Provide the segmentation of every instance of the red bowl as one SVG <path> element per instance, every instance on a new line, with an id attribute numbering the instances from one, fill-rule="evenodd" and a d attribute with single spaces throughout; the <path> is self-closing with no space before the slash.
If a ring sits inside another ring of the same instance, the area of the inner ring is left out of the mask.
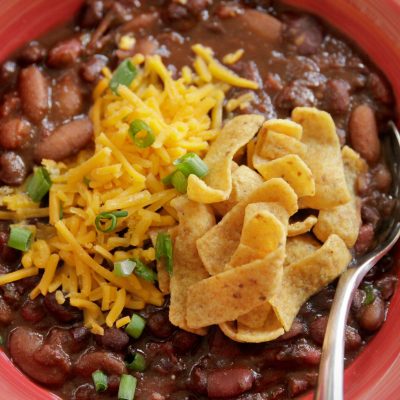
<path id="1" fill-rule="evenodd" d="M 393 0 L 286 0 L 287 3 L 303 8 L 321 16 L 330 23 L 355 41 L 385 73 L 391 83 L 397 98 L 400 96 L 400 81 L 397 76 L 400 69 L 400 35 L 397 23 L 400 17 L 400 1 Z M 400 320 L 395 313 L 400 307 L 400 291 L 397 292 L 392 300 L 386 323 L 365 350 L 345 372 L 345 391 L 346 399 L 357 400 L 391 400 L 400 398 L 400 382 L 398 378 L 400 367 L 400 342 L 397 335 L 400 330 Z M 81 0 L 0 0 L 0 36 L 2 45 L 0 47 L 0 60 L 4 59 L 19 46 L 25 42 L 38 36 L 57 24 L 71 17 L 80 5 Z M 58 397 L 35 385 L 13 366 L 4 353 L 0 352 L 0 399 L 24 400 L 28 399 L 43 400 L 58 399 Z M 311 399 L 313 395 L 308 395 L 303 399 Z"/>

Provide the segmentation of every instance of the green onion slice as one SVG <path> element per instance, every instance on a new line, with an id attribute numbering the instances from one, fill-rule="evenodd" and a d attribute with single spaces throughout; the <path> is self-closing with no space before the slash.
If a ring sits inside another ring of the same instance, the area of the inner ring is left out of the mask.
<path id="1" fill-rule="evenodd" d="M 107 391 L 108 384 L 107 379 L 107 375 L 102 372 L 103 371 L 98 370 L 92 373 L 92 377 L 96 392 L 104 392 L 106 389 Z"/>
<path id="2" fill-rule="evenodd" d="M 118 94 L 118 89 L 119 85 L 123 85 L 129 87 L 132 82 L 137 75 L 138 71 L 134 64 L 128 59 L 121 62 L 121 63 L 114 72 L 112 78 L 110 82 L 110 87 L 114 94 Z"/>
<path id="3" fill-rule="evenodd" d="M 27 187 L 27 193 L 30 198 L 35 202 L 39 203 L 42 199 L 49 191 L 52 183 L 50 176 L 46 168 L 40 167 L 35 170 L 33 177 L 30 180 Z"/>
<path id="4" fill-rule="evenodd" d="M 166 268 L 171 277 L 173 270 L 173 258 L 172 241 L 171 236 L 167 233 L 161 232 L 157 235 L 156 244 L 156 258 L 158 261 L 162 260 L 165 262 Z"/>
<path id="5" fill-rule="evenodd" d="M 373 303 L 375 299 L 376 295 L 375 296 L 374 288 L 373 286 L 369 284 L 365 284 L 363 287 L 363 289 L 366 294 L 366 296 L 363 302 L 363 305 L 368 305 Z"/>
<path id="6" fill-rule="evenodd" d="M 114 269 L 113 271 L 116 276 L 122 277 L 126 277 L 132 274 L 137 264 L 133 261 L 128 259 L 127 260 L 119 261 L 114 263 Z"/>
<path id="7" fill-rule="evenodd" d="M 106 233 L 113 231 L 116 227 L 117 223 L 117 219 L 119 218 L 128 216 L 128 212 L 124 210 L 120 210 L 122 211 L 105 212 L 101 213 L 96 216 L 95 223 L 96 229 L 101 232 Z M 108 224 L 104 224 L 108 222 Z"/>
<path id="8" fill-rule="evenodd" d="M 157 274 L 149 267 L 143 263 L 138 259 L 133 259 L 131 260 L 135 262 L 136 266 L 134 270 L 135 275 L 147 281 L 154 283 L 157 279 Z"/>
<path id="9" fill-rule="evenodd" d="M 137 382 L 136 378 L 130 375 L 123 374 L 121 377 L 120 382 L 118 394 L 118 400 L 133 400 L 135 394 Z"/>
<path id="10" fill-rule="evenodd" d="M 188 179 L 183 172 L 182 172 L 178 170 L 173 173 L 171 180 L 172 185 L 174 186 L 177 191 L 183 194 L 187 192 Z"/>
<path id="11" fill-rule="evenodd" d="M 22 251 L 27 251 L 30 247 L 32 240 L 33 235 L 31 231 L 28 229 L 16 226 L 12 226 L 11 228 L 9 237 L 8 242 L 8 246 L 15 249 Z"/>
<path id="12" fill-rule="evenodd" d="M 140 119 L 136 119 L 130 124 L 129 133 L 131 138 L 136 145 L 141 148 L 146 148 L 152 145 L 155 140 L 155 136 L 151 128 L 147 123 Z M 145 133 L 145 136 L 140 136 L 138 135 Z"/>
<path id="13" fill-rule="evenodd" d="M 143 372 L 146 368 L 146 362 L 145 358 L 142 354 L 138 353 L 135 353 L 131 361 L 126 364 L 128 369 L 139 372 Z"/>
<path id="14" fill-rule="evenodd" d="M 125 331 L 128 335 L 136 339 L 138 339 L 141 335 L 143 331 L 147 321 L 137 314 L 132 314 L 131 320 L 129 324 L 126 326 Z"/>
<path id="15" fill-rule="evenodd" d="M 207 175 L 209 171 L 207 166 L 204 162 L 197 154 L 190 152 L 179 158 L 172 163 L 176 166 L 177 170 L 182 172 L 186 177 L 193 174 L 201 178 Z"/>
<path id="16" fill-rule="evenodd" d="M 170 174 L 161 179 L 161 180 L 163 184 L 168 186 L 172 184 L 172 176 L 174 175 L 175 171 Z"/>

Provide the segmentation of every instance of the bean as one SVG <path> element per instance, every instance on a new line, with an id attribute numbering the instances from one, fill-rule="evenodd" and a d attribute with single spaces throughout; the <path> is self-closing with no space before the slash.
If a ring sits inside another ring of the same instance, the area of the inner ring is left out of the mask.
<path id="1" fill-rule="evenodd" d="M 170 336 L 174 331 L 175 327 L 170 323 L 168 313 L 168 312 L 164 310 L 162 311 L 158 311 L 150 315 L 147 321 L 146 327 L 152 335 L 158 338 L 166 338 Z"/>
<path id="2" fill-rule="evenodd" d="M 98 80 L 100 77 L 102 69 L 105 67 L 108 61 L 107 57 L 100 55 L 93 55 L 89 60 L 82 64 L 80 70 L 80 74 L 83 79 L 88 82 L 92 83 Z"/>
<path id="3" fill-rule="evenodd" d="M 44 304 L 48 312 L 56 319 L 61 322 L 74 322 L 82 319 L 82 311 L 77 308 L 71 306 L 67 301 L 63 304 L 59 304 L 56 299 L 54 293 L 50 293 L 45 296 L 44 300 Z"/>
<path id="4" fill-rule="evenodd" d="M 74 390 L 73 395 L 73 400 L 99 400 L 101 395 L 97 393 L 93 385 L 86 383 L 88 384 L 85 384 L 81 385 Z"/>
<path id="5" fill-rule="evenodd" d="M 288 340 L 300 335 L 306 333 L 306 325 L 297 319 L 295 319 L 289 331 L 285 333 L 277 339 L 282 340 Z"/>
<path id="6" fill-rule="evenodd" d="M 359 234 L 354 248 L 357 254 L 363 254 L 367 252 L 371 246 L 374 238 L 374 229 L 372 224 L 365 224 L 360 227 L 360 229 Z"/>
<path id="7" fill-rule="evenodd" d="M 300 339 L 294 343 L 290 343 L 287 347 L 281 350 L 276 356 L 276 361 L 290 362 L 294 362 L 299 364 L 318 365 L 320 360 L 321 354 L 321 350 L 317 347 L 310 343 L 304 339 Z"/>
<path id="8" fill-rule="evenodd" d="M 373 73 L 368 75 L 368 87 L 372 93 L 375 99 L 386 104 L 390 104 L 393 100 L 393 96 L 391 91 L 388 85 L 380 75 Z"/>
<path id="9" fill-rule="evenodd" d="M 122 358 L 118 355 L 110 352 L 102 351 L 95 351 L 83 354 L 76 362 L 74 367 L 75 375 L 82 376 L 86 378 L 90 377 L 93 372 L 97 370 L 101 370 L 108 375 L 120 375 L 126 373 L 127 371 L 125 364 Z"/>
<path id="10" fill-rule="evenodd" d="M 15 113 L 19 110 L 21 103 L 18 93 L 19 92 L 9 92 L 11 93 L 7 93 L 3 96 L 3 100 L 0 106 L 0 116 L 1 118 L 8 117 Z"/>
<path id="11" fill-rule="evenodd" d="M 375 280 L 375 285 L 381 293 L 382 297 L 384 300 L 388 300 L 393 294 L 396 287 L 397 279 L 395 276 L 391 275 L 386 275 L 376 281 Z"/>
<path id="12" fill-rule="evenodd" d="M 332 79 L 327 82 L 324 93 L 324 105 L 325 109 L 334 114 L 341 114 L 346 113 L 350 105 L 350 96 L 349 89 L 350 91 L 350 86 L 347 81 L 340 79 Z"/>
<path id="13" fill-rule="evenodd" d="M 122 352 L 128 346 L 129 342 L 129 336 L 123 331 L 119 329 L 113 328 L 105 328 L 103 336 L 97 335 L 95 338 L 97 343 L 104 348 L 116 352 Z"/>
<path id="14" fill-rule="evenodd" d="M 77 38 L 71 38 L 58 43 L 50 50 L 47 62 L 50 67 L 57 68 L 62 68 L 72 64 L 76 62 L 82 50 L 82 45 L 81 41 Z"/>
<path id="15" fill-rule="evenodd" d="M 38 162 L 45 158 L 60 161 L 77 153 L 91 141 L 93 133 L 93 127 L 88 117 L 83 119 L 76 120 L 67 123 L 56 128 L 50 136 L 44 138 L 38 143 L 34 153 L 35 159 Z"/>
<path id="16" fill-rule="evenodd" d="M 199 336 L 192 333 L 181 330 L 178 330 L 174 335 L 172 341 L 173 346 L 175 350 L 178 354 L 184 354 L 192 350 L 198 345 L 200 338 Z"/>
<path id="17" fill-rule="evenodd" d="M 376 163 L 379 159 L 381 151 L 377 124 L 374 110 L 369 105 L 364 104 L 356 107 L 351 114 L 349 124 L 349 130 L 351 143 L 354 149 L 369 163 Z"/>
<path id="18" fill-rule="evenodd" d="M 198 394 L 203 394 L 203 395 L 207 394 L 207 372 L 202 367 L 198 366 L 196 366 L 191 371 L 188 385 L 188 389 L 189 389 Z"/>
<path id="19" fill-rule="evenodd" d="M 18 186 L 22 184 L 27 174 L 27 171 L 25 163 L 21 156 L 14 152 L 8 151 L 0 155 L 0 180 L 4 183 L 8 185 L 14 186 Z"/>
<path id="20" fill-rule="evenodd" d="M 52 98 L 53 110 L 58 118 L 67 119 L 65 118 L 70 118 L 81 113 L 83 104 L 83 96 L 79 85 L 76 77 L 71 74 L 66 74 L 61 77 L 58 81 L 53 89 L 53 94 Z"/>
<path id="21" fill-rule="evenodd" d="M 238 396 L 252 388 L 254 381 L 254 375 L 251 369 L 235 367 L 233 368 L 224 368 L 212 371 L 208 374 L 207 393 L 210 398 L 222 398 Z"/>
<path id="22" fill-rule="evenodd" d="M 24 114 L 33 122 L 36 123 L 40 123 L 47 113 L 49 104 L 49 94 L 48 96 L 49 86 L 46 78 L 37 66 L 33 65 L 21 70 L 19 77 L 19 92 L 21 99 L 21 103 Z"/>
<path id="23" fill-rule="evenodd" d="M 13 263 L 19 259 L 20 253 L 16 250 L 8 246 L 9 233 L 4 231 L 0 231 L 0 259 L 6 262 L 7 263 Z"/>
<path id="24" fill-rule="evenodd" d="M 30 377 L 46 385 L 59 386 L 65 382 L 69 375 L 71 366 L 68 355 L 58 348 L 48 346 L 43 346 L 43 336 L 26 327 L 18 327 L 11 332 L 9 339 L 9 348 L 12 359 L 17 366 Z"/>
<path id="25" fill-rule="evenodd" d="M 40 322 L 45 316 L 45 310 L 43 306 L 43 302 L 41 297 L 39 297 L 33 300 L 32 300 L 28 298 L 24 303 L 22 306 L 21 310 L 21 314 L 23 318 L 27 321 L 34 323 Z"/>
<path id="26" fill-rule="evenodd" d="M 142 38 L 138 39 L 135 45 L 135 52 L 138 53 L 142 54 L 145 56 L 155 54 L 159 47 L 157 40 L 151 37 L 144 37 L 146 38 Z"/>
<path id="27" fill-rule="evenodd" d="M 385 304 L 383 300 L 377 295 L 374 300 L 371 304 L 365 305 L 361 308 L 357 316 L 358 321 L 361 327 L 362 328 L 368 331 L 375 331 L 381 326 L 385 319 Z"/>
<path id="28" fill-rule="evenodd" d="M 74 353 L 80 352 L 82 350 L 86 347 L 88 342 L 91 335 L 90 331 L 86 328 L 81 326 L 82 327 L 76 327 L 69 330 L 69 332 L 73 339 L 72 344 L 70 351 Z"/>
<path id="29" fill-rule="evenodd" d="M 27 65 L 41 62 L 46 56 L 46 49 L 39 43 L 35 41 L 32 41 L 25 46 L 20 53 L 18 57 L 18 61 L 23 64 Z"/>
<path id="30" fill-rule="evenodd" d="M 276 107 L 287 110 L 291 110 L 296 107 L 310 107 L 315 105 L 317 100 L 316 99 L 313 92 L 301 82 L 293 81 L 284 86 L 282 90 L 278 94 L 275 99 L 275 103 Z"/>
<path id="31" fill-rule="evenodd" d="M 94 1 L 86 2 L 84 11 L 82 16 L 80 25 L 85 28 L 91 28 L 96 26 L 100 22 L 103 17 L 104 11 L 104 5 L 103 1 L 99 0 Z"/>
<path id="32" fill-rule="evenodd" d="M 11 119 L 6 119 L 0 120 L 0 146 L 7 150 L 16 150 L 21 148 L 25 143 L 28 139 L 30 134 L 30 127 L 29 123 L 20 118 L 13 118 Z"/>
<path id="33" fill-rule="evenodd" d="M 372 185 L 377 189 L 382 192 L 387 193 L 389 190 L 391 186 L 392 181 L 392 177 L 390 172 L 386 165 L 380 163 L 373 169 L 372 174 Z"/>
<path id="34" fill-rule="evenodd" d="M 288 376 L 287 381 L 287 385 L 290 398 L 297 396 L 316 385 L 317 377 L 318 376 L 316 372 L 298 372 L 300 373 L 295 373 Z"/>
<path id="35" fill-rule="evenodd" d="M 10 324 L 12 321 L 13 317 L 13 313 L 11 308 L 5 301 L 1 295 L 0 297 L 0 324 L 5 326 Z"/>

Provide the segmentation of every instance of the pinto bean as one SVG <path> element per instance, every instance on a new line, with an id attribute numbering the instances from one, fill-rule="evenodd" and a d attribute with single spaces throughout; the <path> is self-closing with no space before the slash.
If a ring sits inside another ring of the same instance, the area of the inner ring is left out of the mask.
<path id="1" fill-rule="evenodd" d="M 149 316 L 147 320 L 146 326 L 150 333 L 154 336 L 158 338 L 166 338 L 170 336 L 173 332 L 175 328 L 174 327 L 169 320 L 168 311 L 157 311 Z"/>
<path id="2" fill-rule="evenodd" d="M 5 301 L 1 295 L 0 297 L 0 324 L 3 325 L 9 325 L 12 321 L 13 317 L 13 313 L 11 308 Z"/>
<path id="3" fill-rule="evenodd" d="M 46 313 L 43 304 L 42 299 L 43 298 L 39 297 L 33 300 L 32 300 L 28 298 L 24 303 L 22 306 L 21 310 L 21 314 L 23 318 L 27 321 L 34 323 L 40 322 L 44 317 Z"/>
<path id="4" fill-rule="evenodd" d="M 33 65 L 21 70 L 19 77 L 19 91 L 21 99 L 21 103 L 24 114 L 34 123 L 40 123 L 47 113 L 49 104 L 49 97 L 48 93 L 49 89 L 48 83 L 46 78 L 37 66 Z"/>
<path id="5" fill-rule="evenodd" d="M 47 62 L 50 67 L 57 68 L 62 68 L 75 63 L 80 54 L 82 50 L 82 45 L 81 41 L 77 38 L 71 38 L 58 43 L 50 50 Z"/>
<path id="6" fill-rule="evenodd" d="M 0 180 L 6 184 L 13 186 L 17 186 L 22 184 L 27 174 L 27 171 L 25 163 L 21 156 L 20 156 L 14 152 L 10 151 L 4 153 L 0 155 Z"/>
<path id="7" fill-rule="evenodd" d="M 46 385 L 58 386 L 63 384 L 68 377 L 71 368 L 69 358 L 67 354 L 63 352 L 61 348 L 53 348 L 43 346 L 43 336 L 26 327 L 18 327 L 11 332 L 9 339 L 9 348 L 12 359 L 17 366 L 30 377 Z"/>
<path id="8" fill-rule="evenodd" d="M 210 398 L 222 398 L 239 396 L 241 394 L 251 389 L 254 382 L 254 375 L 251 369 L 235 367 L 236 368 L 224 368 L 212 371 L 208 374 L 207 393 Z"/>
<path id="9" fill-rule="evenodd" d="M 83 100 L 83 95 L 77 80 L 76 77 L 70 74 L 66 74 L 58 81 L 53 89 L 53 94 L 52 98 L 53 102 L 53 110 L 58 117 L 64 119 L 72 117 L 79 114 L 82 110 Z"/>
<path id="10" fill-rule="evenodd" d="M 7 150 L 15 150 L 21 148 L 26 140 L 29 138 L 30 130 L 30 126 L 27 122 L 20 118 L 14 118 L 6 120 L 0 120 L 0 146 Z"/>
<path id="11" fill-rule="evenodd" d="M 369 105 L 364 104 L 358 106 L 352 111 L 349 122 L 349 130 L 351 143 L 354 149 L 369 163 L 376 163 L 379 159 L 381 151 L 380 143 L 378 135 L 378 129 L 374 110 Z"/>
<path id="12" fill-rule="evenodd" d="M 72 322 L 77 321 L 82 319 L 82 311 L 77 308 L 73 307 L 67 302 L 63 304 L 58 304 L 54 293 L 50 293 L 45 296 L 44 300 L 44 304 L 49 313 L 60 322 Z"/>
<path id="13" fill-rule="evenodd" d="M 120 375 L 127 372 L 125 364 L 123 360 L 120 356 L 116 354 L 111 352 L 101 351 L 96 351 L 83 354 L 75 363 L 74 370 L 76 375 L 86 377 L 84 378 L 90 377 L 93 372 L 97 370 L 101 370 L 105 373 L 109 375 Z"/>
<path id="14" fill-rule="evenodd" d="M 369 331 L 375 331 L 381 326 L 385 319 L 385 304 L 383 300 L 377 295 L 374 300 L 371 304 L 365 305 L 361 308 L 357 316 L 358 321 L 361 327 L 362 328 Z"/>
<path id="15" fill-rule="evenodd" d="M 129 336 L 123 331 L 119 329 L 113 328 L 106 328 L 104 331 L 104 335 L 101 336 L 99 335 L 96 336 L 96 342 L 101 346 L 112 351 L 117 352 L 121 352 L 128 346 L 129 342 Z"/>
<path id="16" fill-rule="evenodd" d="M 44 138 L 38 143 L 34 153 L 35 159 L 38 162 L 45 158 L 60 161 L 77 153 L 89 143 L 93 134 L 93 126 L 88 118 L 78 120 L 75 120 L 60 126 L 49 136 Z"/>

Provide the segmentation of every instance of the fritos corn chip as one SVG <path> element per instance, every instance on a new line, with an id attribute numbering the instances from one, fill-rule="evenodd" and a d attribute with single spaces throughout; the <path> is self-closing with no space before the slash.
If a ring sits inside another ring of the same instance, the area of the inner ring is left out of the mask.
<path id="1" fill-rule="evenodd" d="M 309 256 L 321 247 L 321 244 L 310 234 L 305 234 L 293 237 L 288 237 L 286 245 L 286 251 L 285 266 L 292 264 L 301 260 Z"/>
<path id="2" fill-rule="evenodd" d="M 170 321 L 175 325 L 185 330 L 194 331 L 187 325 L 186 316 L 186 307 L 188 288 L 192 285 L 207 278 L 208 274 L 199 258 L 196 246 L 196 240 L 211 228 L 215 223 L 215 218 L 210 206 L 188 200 L 186 196 L 182 196 L 171 201 L 171 206 L 175 208 L 178 213 L 179 223 L 173 249 L 174 254 L 173 261 L 173 272 L 170 287 L 171 292 L 170 315 Z M 201 334 L 205 334 L 205 330 L 196 330 L 195 333 Z"/>
<path id="3" fill-rule="evenodd" d="M 307 147 L 307 152 L 305 153 L 304 160 L 312 172 L 315 182 L 315 186 L 316 190 L 315 195 L 306 196 L 300 200 L 300 208 L 329 209 L 346 203 L 351 199 L 346 183 L 344 175 L 343 163 L 340 151 L 340 146 L 334 123 L 331 116 L 327 113 L 314 108 L 306 108 L 300 107 L 294 109 L 292 113 L 292 120 L 303 126 L 303 132 L 302 141 Z"/>
<path id="4" fill-rule="evenodd" d="M 341 237 L 349 248 L 353 247 L 357 239 L 361 222 L 360 206 L 355 191 L 355 183 L 358 175 L 366 172 L 368 167 L 365 161 L 353 150 L 345 145 L 342 150 L 342 155 L 346 180 L 351 196 L 351 200 L 347 203 L 330 210 L 321 210 L 318 216 L 318 221 L 314 227 L 313 232 L 319 240 L 324 241 L 332 234 L 336 234 Z"/>
<path id="5" fill-rule="evenodd" d="M 298 221 L 294 223 L 289 225 L 288 230 L 288 237 L 291 237 L 300 235 L 311 231 L 311 230 L 317 222 L 318 218 L 313 215 L 311 215 L 302 221 Z"/>
<path id="6" fill-rule="evenodd" d="M 283 179 L 275 178 L 264 183 L 256 189 L 247 197 L 231 209 L 222 219 L 219 223 L 203 235 L 197 242 L 197 248 L 201 259 L 208 272 L 212 275 L 218 274 L 223 271 L 226 264 L 228 264 L 233 254 L 239 245 L 246 207 L 251 203 L 264 202 L 272 203 L 276 202 L 280 204 L 285 208 L 289 215 L 293 215 L 297 210 L 297 197 L 293 189 Z"/>
<path id="7" fill-rule="evenodd" d="M 188 180 L 187 193 L 189 199 L 205 204 L 223 201 L 228 199 L 232 189 L 231 168 L 233 158 L 236 152 L 250 141 L 256 134 L 264 121 L 264 117 L 257 115 L 243 115 L 234 118 L 227 123 L 210 147 L 204 160 L 210 171 L 203 180 L 193 174 L 189 176 Z"/>

